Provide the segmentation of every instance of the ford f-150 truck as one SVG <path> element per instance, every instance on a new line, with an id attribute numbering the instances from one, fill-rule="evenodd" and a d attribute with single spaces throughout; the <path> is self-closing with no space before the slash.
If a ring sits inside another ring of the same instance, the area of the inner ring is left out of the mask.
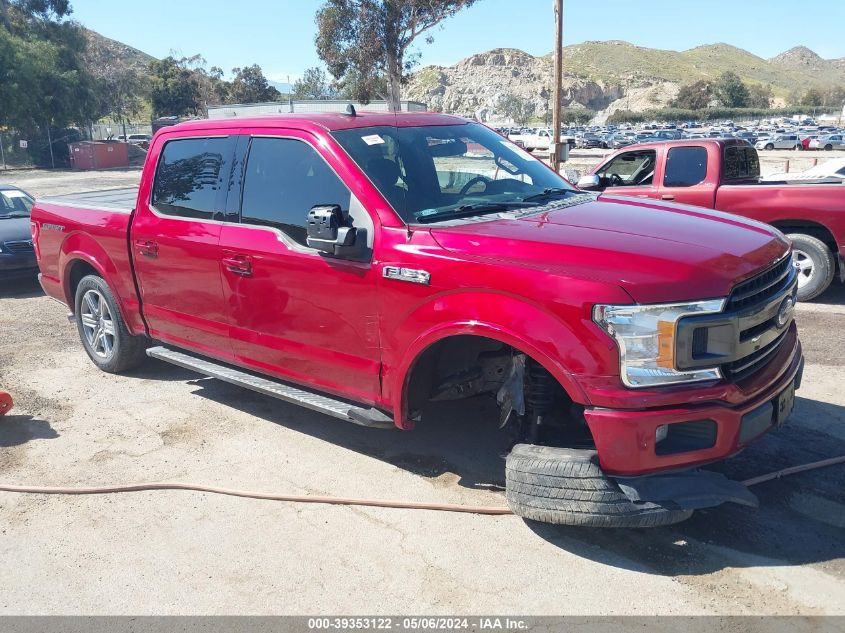
<path id="1" fill-rule="evenodd" d="M 799 269 L 798 284 L 798 300 L 810 300 L 824 292 L 835 278 L 845 282 L 845 183 L 813 183 L 761 182 L 759 157 L 755 148 L 740 139 L 718 140 L 689 139 L 680 141 L 658 142 L 631 146 L 606 158 L 577 184 L 584 190 L 600 190 L 617 195 L 653 198 L 720 210 L 765 222 L 781 230 L 792 241 L 795 262 Z"/>
<path id="2" fill-rule="evenodd" d="M 798 278 L 785 236 L 764 224 L 720 213 L 647 200 L 610 198 L 577 190 L 547 166 L 487 127 L 456 117 L 426 113 L 362 113 L 350 112 L 179 123 L 156 133 L 137 188 L 36 201 L 31 224 L 44 290 L 68 306 L 87 354 L 102 371 L 121 372 L 151 356 L 367 427 L 410 429 L 457 399 L 494 398 L 501 413 L 489 422 L 511 436 L 505 470 L 508 504 L 520 516 L 549 522 L 603 526 L 651 526 L 683 520 L 696 508 L 730 499 L 749 503 L 749 491 L 699 466 L 731 456 L 788 419 L 804 360 L 792 316 Z"/>

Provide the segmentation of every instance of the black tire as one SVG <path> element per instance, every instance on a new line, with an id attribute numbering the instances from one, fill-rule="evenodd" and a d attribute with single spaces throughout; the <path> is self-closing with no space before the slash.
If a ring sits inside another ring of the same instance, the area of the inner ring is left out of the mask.
<path id="1" fill-rule="evenodd" d="M 768 150 L 772 150 L 774 149 L 774 145 L 770 143 L 766 145 L 765 145 L 764 149 Z"/>
<path id="2" fill-rule="evenodd" d="M 121 315 L 113 293 L 101 277 L 94 275 L 87 275 L 79 282 L 75 295 L 75 313 L 78 332 L 85 351 L 98 368 L 109 373 L 119 373 L 138 366 L 144 361 L 148 340 L 145 336 L 134 336 L 130 334 Z M 83 300 L 89 291 L 97 292 L 106 305 L 113 332 L 109 353 L 100 353 L 89 340 L 83 320 Z"/>
<path id="3" fill-rule="evenodd" d="M 803 254 L 812 261 L 812 273 L 808 277 L 806 281 L 799 284 L 797 297 L 799 301 L 809 301 L 820 295 L 829 287 L 833 280 L 835 272 L 835 262 L 834 255 L 824 242 L 814 237 L 803 234 L 788 234 L 787 237 L 792 241 L 794 253 L 796 260 Z M 799 275 L 806 274 L 799 269 Z"/>
<path id="4" fill-rule="evenodd" d="M 824 148 L 825 151 L 832 151 L 833 149 L 833 148 L 832 144 L 826 144 Z"/>
<path id="5" fill-rule="evenodd" d="M 599 466 L 596 451 L 517 444 L 506 459 L 506 499 L 511 510 L 520 517 L 545 523 L 566 525 L 616 528 L 631 528 L 654 527 L 672 524 L 688 519 L 694 511 L 671 508 L 652 503 L 634 503 L 625 496 L 613 480 L 606 476 Z"/>

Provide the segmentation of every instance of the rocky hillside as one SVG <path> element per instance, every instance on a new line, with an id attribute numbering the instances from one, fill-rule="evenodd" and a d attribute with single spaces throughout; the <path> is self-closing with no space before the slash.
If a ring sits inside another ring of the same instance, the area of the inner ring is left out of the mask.
<path id="1" fill-rule="evenodd" d="M 589 42 L 564 48 L 563 105 L 600 111 L 600 120 L 621 107 L 638 111 L 667 105 L 676 95 L 681 85 L 701 79 L 713 78 L 730 69 L 745 80 L 771 86 L 776 98 L 781 100 L 794 91 L 816 86 L 822 88 L 845 84 L 845 59 L 826 61 L 805 47 L 795 48 L 767 61 L 739 48 L 725 44 L 702 46 L 681 52 L 644 48 L 622 41 Z M 428 66 L 413 74 L 406 92 L 407 98 L 427 102 L 432 109 L 468 115 L 495 116 L 495 105 L 501 95 L 514 94 L 534 101 L 537 115 L 543 116 L 548 110 L 553 81 L 553 59 L 551 54 L 536 57 L 517 49 L 495 49 L 484 53 L 476 54 L 448 67 Z"/>
<path id="2" fill-rule="evenodd" d="M 107 68 L 121 67 L 130 69 L 142 76 L 147 76 L 149 72 L 149 65 L 155 58 L 135 48 L 103 36 L 96 32 L 89 29 L 83 29 L 88 42 L 88 46 L 86 54 L 91 67 L 95 72 Z"/>

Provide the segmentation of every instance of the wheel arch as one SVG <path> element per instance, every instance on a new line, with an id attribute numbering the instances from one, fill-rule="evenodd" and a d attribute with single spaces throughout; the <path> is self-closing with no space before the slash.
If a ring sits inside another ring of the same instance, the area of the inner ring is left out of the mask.
<path id="1" fill-rule="evenodd" d="M 118 308 L 124 321 L 132 334 L 138 334 L 137 328 L 131 326 L 136 322 L 130 316 L 125 303 L 126 298 L 121 291 L 120 281 L 121 275 L 113 260 L 102 246 L 91 237 L 84 234 L 75 234 L 68 237 L 62 245 L 59 260 L 59 267 L 62 283 L 62 289 L 71 313 L 75 313 L 75 294 L 79 281 L 88 274 L 95 274 L 103 279 L 115 296 Z"/>
<path id="2" fill-rule="evenodd" d="M 796 233 L 802 233 L 820 240 L 835 254 L 838 252 L 838 246 L 832 232 L 823 224 L 815 221 L 800 219 L 782 219 L 773 221 L 770 224 L 785 234 Z"/>
<path id="3" fill-rule="evenodd" d="M 411 384 L 425 354 L 437 345 L 458 337 L 475 337 L 487 339 L 509 346 L 526 355 L 544 367 L 558 382 L 574 402 L 588 404 L 589 400 L 569 369 L 556 359 L 556 355 L 550 352 L 548 342 L 530 338 L 496 321 L 480 320 L 459 322 L 446 322 L 433 327 L 415 339 L 407 348 L 395 370 L 390 372 L 388 384 L 390 391 L 396 425 L 409 431 L 415 424 L 409 417 L 409 400 Z M 559 323 L 559 333 L 567 332 L 567 338 L 575 336 Z"/>

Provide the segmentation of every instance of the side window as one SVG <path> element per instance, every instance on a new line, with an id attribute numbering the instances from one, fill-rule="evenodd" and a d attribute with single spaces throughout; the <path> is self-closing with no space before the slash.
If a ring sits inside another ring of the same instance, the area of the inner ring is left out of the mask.
<path id="1" fill-rule="evenodd" d="M 664 181 L 664 187 L 689 187 L 699 184 L 706 178 L 707 166 L 707 150 L 703 147 L 676 147 L 669 150 L 666 162 Z"/>
<path id="2" fill-rule="evenodd" d="M 652 150 L 626 152 L 618 156 L 605 166 L 598 174 L 602 180 L 602 184 L 607 187 L 651 185 L 653 181 L 653 177 L 656 160 L 656 152 Z"/>
<path id="3" fill-rule="evenodd" d="M 758 180 L 760 176 L 760 170 L 759 159 L 756 150 L 752 147 L 747 147 L 732 145 L 725 148 L 722 170 L 722 181 Z"/>
<path id="4" fill-rule="evenodd" d="M 211 219 L 217 210 L 218 196 L 223 186 L 224 168 L 229 159 L 230 138 L 199 138 L 197 139 L 175 139 L 167 142 L 163 149 L 157 168 L 152 198 L 152 205 L 158 212 L 166 215 L 202 219 Z"/>
<path id="5" fill-rule="evenodd" d="M 252 138 L 246 165 L 241 208 L 242 223 L 278 228 L 300 244 L 306 245 L 308 211 L 315 205 L 339 204 L 344 211 L 350 211 L 351 192 L 316 151 L 305 142 L 292 139 L 268 138 Z"/>

